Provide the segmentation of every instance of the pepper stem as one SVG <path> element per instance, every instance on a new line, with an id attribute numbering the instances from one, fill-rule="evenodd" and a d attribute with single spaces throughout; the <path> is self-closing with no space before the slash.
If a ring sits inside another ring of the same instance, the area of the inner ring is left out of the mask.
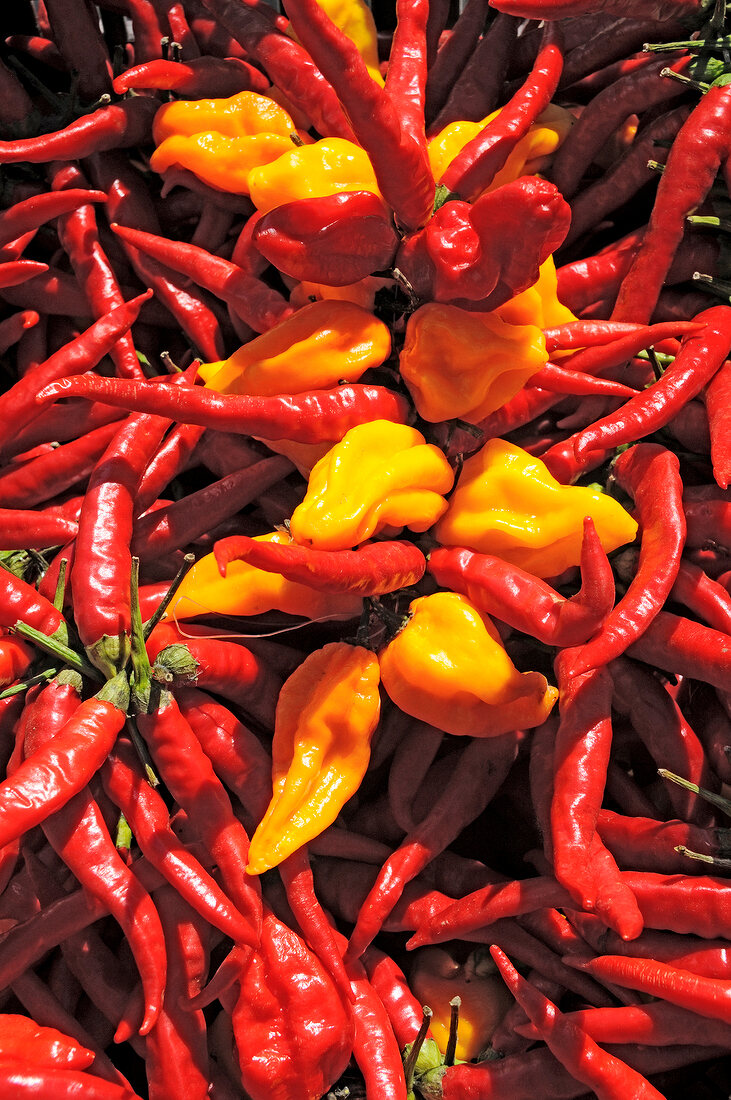
<path id="1" fill-rule="evenodd" d="M 660 768 L 657 774 L 662 778 L 668 780 L 697 795 L 719 809 L 726 815 L 731 817 L 731 801 L 718 794 L 700 786 L 668 770 Z"/>
<path id="2" fill-rule="evenodd" d="M 59 570 L 53 600 L 53 605 L 58 611 L 62 612 L 65 595 L 66 580 L 66 576 L 68 564 L 68 559 L 62 558 L 59 564 Z"/>
<path id="3" fill-rule="evenodd" d="M 133 670 L 132 693 L 134 705 L 136 710 L 146 711 L 149 704 L 152 679 L 152 672 L 149 658 L 146 649 L 139 600 L 139 557 L 132 557 L 131 580 L 130 592 L 131 598 L 131 655 Z"/>
<path id="4" fill-rule="evenodd" d="M 423 1012 L 422 1021 L 416 1037 L 408 1049 L 408 1053 L 404 1062 L 404 1071 L 407 1093 L 412 1092 L 414 1073 L 418 1057 L 429 1030 L 431 1019 L 433 1014 L 431 1009 L 427 1006 L 423 1006 L 422 1011 Z"/>
<path id="5" fill-rule="evenodd" d="M 37 684 L 42 683 L 53 678 L 60 670 L 56 667 L 49 667 L 28 678 L 24 681 L 7 688 L 0 693 L 0 700 L 12 697 L 25 691 Z"/>
<path id="6" fill-rule="evenodd" d="M 144 625 L 142 633 L 145 641 L 149 638 L 155 626 L 159 623 L 173 599 L 185 576 L 195 561 L 195 556 L 189 553 L 185 555 L 179 570 L 162 600 L 151 617 Z"/>
<path id="7" fill-rule="evenodd" d="M 731 859 L 726 858 L 722 858 L 707 854 L 699 853 L 689 849 L 683 845 L 675 846 L 675 851 L 692 859 L 711 865 L 720 869 L 728 870 L 731 866 Z"/>
<path id="8" fill-rule="evenodd" d="M 31 642 L 39 648 L 60 660 L 65 665 L 75 670 L 81 674 L 99 682 L 102 678 L 100 670 L 93 666 L 83 657 L 56 638 L 49 636 L 19 620 L 11 630 L 21 637 Z"/>
<path id="9" fill-rule="evenodd" d="M 459 1010 L 461 1006 L 461 997 L 455 996 L 449 1002 L 451 1011 L 450 1016 L 450 1026 L 448 1040 L 445 1052 L 445 1066 L 453 1066 L 455 1062 L 456 1049 L 458 1036 L 459 1016 Z"/>

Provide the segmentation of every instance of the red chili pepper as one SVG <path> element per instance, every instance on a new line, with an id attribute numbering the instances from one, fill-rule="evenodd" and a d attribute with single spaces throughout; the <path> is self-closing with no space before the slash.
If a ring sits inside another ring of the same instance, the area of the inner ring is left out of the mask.
<path id="1" fill-rule="evenodd" d="M 4 567 L 0 567 L 0 626 L 10 630 L 19 621 L 50 637 L 54 636 L 63 641 L 68 639 L 67 629 L 62 613 L 48 600 L 43 597 L 30 584 L 15 576 Z"/>
<path id="2" fill-rule="evenodd" d="M 627 817 L 603 808 L 597 818 L 597 831 L 621 867 L 667 874 L 689 875 L 695 872 L 701 875 L 708 868 L 706 863 L 691 859 L 677 848 L 681 847 L 708 856 L 725 858 L 729 852 L 727 830 L 704 828 L 679 820 L 659 821 L 643 817 Z"/>
<path id="3" fill-rule="evenodd" d="M 440 207 L 422 230 L 403 239 L 395 263 L 419 297 L 429 300 L 446 301 L 464 308 L 485 311 L 493 310 L 537 281 L 539 265 L 563 242 L 571 217 L 569 208 L 553 185 L 536 177 L 522 177 L 482 195 L 472 204 L 458 200 L 449 200 Z M 518 252 L 510 244 L 510 235 L 505 232 L 506 225 L 530 227 L 529 244 Z"/>
<path id="4" fill-rule="evenodd" d="M 92 101 L 111 90 L 112 65 L 99 24 L 92 11 L 84 5 L 80 6 L 72 0 L 44 0 L 51 31 L 51 37 L 56 44 L 70 72 L 77 74 L 79 95 L 84 99 Z"/>
<path id="5" fill-rule="evenodd" d="M 83 373 L 93 368 L 114 345 L 119 337 L 127 331 L 138 317 L 141 306 L 152 294 L 148 292 L 116 309 L 94 324 L 81 335 L 50 356 L 45 362 L 27 374 L 0 396 L 0 414 L 7 424 L 12 424 L 14 433 L 31 422 L 41 411 L 35 400 L 36 395 L 43 386 L 59 378 L 74 373 Z M 0 440 L 0 453 L 4 453 L 6 444 L 12 442 L 6 438 Z"/>
<path id="6" fill-rule="evenodd" d="M 258 332 L 263 332 L 292 314 L 292 308 L 282 295 L 229 262 L 197 246 L 154 236 L 131 228 L 112 223 L 111 229 L 137 252 L 142 252 L 172 269 L 187 276 L 198 284 L 230 303 L 244 322 Z"/>
<path id="7" fill-rule="evenodd" d="M 638 639 L 627 649 L 627 655 L 675 675 L 696 679 L 712 684 L 722 690 L 728 690 L 731 674 L 731 636 L 703 625 L 693 620 L 664 611 L 660 611 Z"/>
<path id="8" fill-rule="evenodd" d="M 4 63 L 0 61 L 0 118 L 4 124 L 13 125 L 26 123 L 33 110 L 33 102 L 18 78 Z"/>
<path id="9" fill-rule="evenodd" d="M 676 578 L 685 540 L 685 523 L 682 505 L 682 484 L 677 456 L 659 445 L 642 443 L 622 453 L 615 463 L 614 472 L 619 485 L 634 496 L 635 508 L 641 531 L 641 544 L 637 570 L 625 594 L 606 618 L 598 635 L 570 657 L 571 670 L 577 675 L 593 668 L 599 668 L 620 655 L 639 638 L 665 603 Z"/>
<path id="10" fill-rule="evenodd" d="M 534 386 L 557 393 L 580 396 L 593 394 L 629 398 L 635 396 L 638 391 L 622 383 L 599 377 L 553 363 L 547 363 L 528 380 L 527 385 Z"/>
<path id="11" fill-rule="evenodd" d="M 28 260 L 19 259 L 0 263 L 0 289 L 11 288 L 27 282 L 48 271 L 48 265 Z"/>
<path id="12" fill-rule="evenodd" d="M 54 218 L 72 211 L 85 204 L 104 202 L 107 196 L 101 191 L 96 191 L 83 187 L 78 187 L 60 192 L 54 191 L 42 193 L 21 201 L 11 206 L 0 214 L 0 245 L 5 245 Z"/>
<path id="13" fill-rule="evenodd" d="M 51 133 L 14 141 L 0 141 L 0 165 L 23 162 L 42 164 L 57 160 L 80 159 L 112 149 L 128 148 L 147 143 L 151 137 L 152 120 L 159 103 L 150 97 L 136 96 L 117 103 L 104 106 L 93 112 L 82 116 L 62 129 Z"/>
<path id="14" fill-rule="evenodd" d="M 140 481 L 135 501 L 136 513 L 141 516 L 149 507 L 155 503 L 166 486 L 188 468 L 206 429 L 197 426 L 187 425 L 176 425 L 167 436 L 148 465 Z M 0 500 L 2 491 L 0 487 Z"/>
<path id="15" fill-rule="evenodd" d="M 362 959 L 370 982 L 386 1010 L 398 1044 L 401 1049 L 414 1040 L 420 1029 L 422 1018 L 422 1011 L 419 1002 L 410 990 L 406 976 L 394 960 L 372 945 L 365 952 Z"/>
<path id="16" fill-rule="evenodd" d="M 714 476 L 718 484 L 725 489 L 731 482 L 731 426 L 731 362 L 725 361 L 706 387 L 705 396 L 706 409 L 708 416 L 711 444 L 710 450 Z"/>
<path id="17" fill-rule="evenodd" d="M 28 462 L 9 467 L 0 474 L 0 503 L 3 508 L 26 508 L 49 500 L 87 478 L 100 456 L 118 429 L 116 421 L 84 433 L 77 439 L 58 447 Z"/>
<path id="18" fill-rule="evenodd" d="M 10 509 L 0 508 L 0 529 L 2 533 L 3 548 L 7 550 L 18 549 L 41 549 L 62 544 L 77 534 L 77 524 L 70 520 L 29 510 Z"/>
<path id="19" fill-rule="evenodd" d="M 214 550 L 221 574 L 225 576 L 228 563 L 235 560 L 243 560 L 258 568 L 281 574 L 289 580 L 305 584 L 318 590 L 336 592 L 351 592 L 364 596 L 376 596 L 416 584 L 424 574 L 426 563 L 423 553 L 413 543 L 385 541 L 368 543 L 354 551 L 320 551 L 294 544 L 264 543 L 245 536 L 233 536 L 215 543 Z"/>
<path id="20" fill-rule="evenodd" d="M 464 594 L 476 606 L 522 632 L 546 644 L 556 646 L 573 646 L 587 640 L 600 626 L 613 607 L 615 594 L 614 580 L 611 568 L 598 540 L 591 518 L 587 517 L 584 522 L 584 536 L 582 544 L 582 588 L 567 600 L 544 582 L 490 555 L 480 555 L 464 549 L 437 548 L 429 555 L 429 571 L 441 586 Z"/>
<path id="21" fill-rule="evenodd" d="M 84 1100 L 141 1100 L 131 1088 L 107 1081 L 93 1075 L 74 1070 L 54 1069 L 47 1067 L 35 1069 L 10 1059 L 0 1061 L 0 1087 L 7 1100 L 23 1100 L 30 1096 L 52 1095 L 55 1100 L 74 1100 L 78 1097 Z"/>
<path id="22" fill-rule="evenodd" d="M 411 18 L 416 14 L 417 34 L 413 25 L 403 33 L 406 39 L 397 59 L 398 96 L 394 97 L 389 89 L 381 89 L 371 77 L 357 47 L 334 24 L 315 0 L 288 0 L 287 9 L 294 31 L 316 64 L 335 89 L 359 144 L 365 149 L 373 167 L 381 194 L 394 212 L 397 223 L 406 231 L 417 230 L 426 224 L 433 211 L 435 187 L 427 156 L 423 117 L 423 98 L 426 73 L 425 48 L 426 5 L 411 3 Z M 400 34 L 396 45 L 404 40 Z"/>
<path id="23" fill-rule="evenodd" d="M 661 1100 L 661 1094 L 643 1077 L 617 1058 L 603 1050 L 569 1017 L 565 1015 L 546 997 L 522 978 L 499 947 L 491 947 L 491 953 L 504 980 L 551 1051 L 572 1076 L 594 1090 L 599 1100 L 622 1100 L 630 1094 L 640 1100 Z"/>
<path id="24" fill-rule="evenodd" d="M 671 594 L 671 599 L 690 609 L 696 617 L 702 619 L 709 625 L 720 632 L 731 635 L 731 596 L 723 585 L 712 579 L 698 566 L 688 561 L 682 560 Z"/>
<path id="25" fill-rule="evenodd" d="M 685 498 L 683 505 L 688 532 L 686 542 L 689 547 L 720 546 L 731 546 L 731 500 L 710 499 L 701 499 L 689 500 Z"/>
<path id="26" fill-rule="evenodd" d="M 224 887 L 239 911 L 249 922 L 254 943 L 258 940 L 261 923 L 261 900 L 257 881 L 243 873 L 248 859 L 248 836 L 233 812 L 229 797 L 199 743 L 169 692 L 161 690 L 158 702 L 153 700 L 151 713 L 138 714 L 137 722 L 163 780 L 177 802 L 189 813 L 204 844 L 218 866 Z"/>
<path id="27" fill-rule="evenodd" d="M 49 38 L 39 35 L 11 34 L 5 40 L 6 44 L 10 50 L 28 54 L 32 59 L 60 72 L 66 72 L 66 65 L 55 43 Z"/>
<path id="28" fill-rule="evenodd" d="M 409 882 L 424 869 L 433 858 L 450 844 L 466 826 L 481 814 L 504 780 L 514 760 L 518 747 L 515 735 L 510 734 L 497 738 L 474 738 L 461 753 L 458 763 L 454 766 L 444 791 L 426 816 L 402 842 L 380 871 L 376 881 L 360 909 L 355 927 L 348 944 L 345 962 L 359 958 L 375 937 Z"/>
<path id="29" fill-rule="evenodd" d="M 39 314 L 32 310 L 24 310 L 10 316 L 0 323 L 0 355 L 4 355 L 9 348 L 19 342 L 24 333 L 38 324 L 40 320 Z"/>
<path id="30" fill-rule="evenodd" d="M 128 380 L 116 380 L 86 375 L 83 379 L 66 379 L 47 387 L 36 396 L 38 401 L 70 396 L 84 396 L 123 408 L 152 412 L 188 423 L 270 439 L 287 439 L 300 442 L 318 442 L 340 439 L 348 429 L 361 423 L 382 419 L 405 422 L 409 414 L 408 404 L 403 397 L 383 387 L 353 384 L 291 396 L 259 397 L 224 395 L 201 388 L 183 390 Z"/>
<path id="31" fill-rule="evenodd" d="M 690 115 L 673 142 L 659 185 L 648 228 L 632 265 L 622 284 L 613 313 L 614 318 L 648 321 L 685 227 L 685 219 L 705 198 L 727 153 L 729 137 L 731 91 L 726 85 L 711 87 Z"/>
<path id="32" fill-rule="evenodd" d="M 353 132 L 333 88 L 319 68 L 317 59 L 285 33 L 280 33 L 273 24 L 271 7 L 266 15 L 266 5 L 240 5 L 237 0 L 206 0 L 206 8 L 246 51 L 247 55 L 261 66 L 275 85 L 312 120 L 315 128 L 323 137 L 336 136 L 353 141 Z M 275 16 L 280 22 L 280 30 L 286 29 L 287 23 L 281 16 Z"/>
<path id="33" fill-rule="evenodd" d="M 257 219 L 251 236 L 253 247 L 280 270 L 293 278 L 336 286 L 349 285 L 367 276 L 390 268 L 399 240 L 389 214 L 380 198 L 371 192 L 338 192 L 322 198 L 300 200 L 283 204 Z"/>
<path id="34" fill-rule="evenodd" d="M 493 181 L 496 175 L 505 164 L 510 154 L 538 117 L 548 106 L 557 88 L 563 66 L 562 32 L 557 23 L 546 23 L 538 55 L 532 70 L 522 87 L 502 109 L 497 117 L 487 124 L 479 134 L 465 145 L 446 170 L 441 181 L 449 190 L 473 203 Z"/>

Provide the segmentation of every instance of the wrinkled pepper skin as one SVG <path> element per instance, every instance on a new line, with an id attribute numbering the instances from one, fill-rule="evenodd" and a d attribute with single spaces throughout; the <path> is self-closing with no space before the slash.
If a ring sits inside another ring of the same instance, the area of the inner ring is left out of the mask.
<path id="1" fill-rule="evenodd" d="M 241 347 L 226 360 L 201 365 L 199 375 L 208 387 L 219 392 L 263 396 L 301 393 L 311 389 L 332 387 L 342 380 L 357 381 L 365 371 L 384 362 L 392 349 L 389 328 L 365 308 L 347 301 L 317 301 L 304 306 L 288 318 Z"/>
<path id="2" fill-rule="evenodd" d="M 249 194 L 249 171 L 280 157 L 292 147 L 290 136 L 296 130 L 295 124 L 287 112 L 270 98 L 253 92 L 243 91 L 227 99 L 181 100 L 171 102 L 159 108 L 153 123 L 153 136 L 157 146 L 150 159 L 152 169 L 162 174 L 171 166 L 178 166 L 191 172 L 204 182 L 219 190 L 236 194 Z"/>
<path id="3" fill-rule="evenodd" d="M 453 483 L 453 473 L 444 455 L 436 446 L 426 443 L 423 435 L 414 428 L 378 419 L 350 430 L 312 469 L 305 498 L 291 516 L 290 531 L 295 542 L 323 550 L 344 550 L 357 545 L 384 529 L 408 527 L 412 531 L 423 532 L 433 525 L 448 507 L 442 494 L 449 492 Z"/>
<path id="4" fill-rule="evenodd" d="M 260 212 L 264 214 L 284 204 L 308 198 L 320 198 L 341 192 L 368 191 L 380 196 L 380 192 L 372 166 L 366 152 L 359 146 L 345 139 L 332 137 L 297 147 L 290 147 L 276 159 L 257 168 L 250 173 L 249 182 L 251 200 Z"/>
<path id="5" fill-rule="evenodd" d="M 424 228 L 404 239 L 396 256 L 396 265 L 420 299 L 451 303 L 467 309 L 486 311 L 495 309 L 537 282 L 541 264 L 561 245 L 568 231 L 571 217 L 570 208 L 553 184 L 536 177 L 524 177 L 480 196 L 473 204 L 452 198 L 441 206 Z M 524 243 L 519 250 L 514 247 L 516 237 Z"/>
<path id="6" fill-rule="evenodd" d="M 370 743 L 380 715 L 379 664 L 375 654 L 365 648 L 335 641 L 309 655 L 282 686 L 277 704 L 272 751 L 273 794 L 269 807 L 251 839 L 247 874 L 260 874 L 274 867 L 326 829 L 360 785 L 370 758 Z"/>
<path id="7" fill-rule="evenodd" d="M 492 554 L 541 578 L 555 577 L 580 562 L 584 516 L 591 516 L 603 548 L 607 553 L 634 539 L 638 525 L 619 503 L 610 496 L 587 487 L 562 485 L 551 476 L 544 462 L 503 439 L 494 439 L 464 463 L 457 487 L 450 500 L 448 510 L 435 529 L 435 536 L 442 545 L 466 547 L 481 553 Z"/>
<path id="8" fill-rule="evenodd" d="M 511 399 L 547 361 L 543 332 L 537 325 L 507 324 L 495 313 L 473 313 L 448 304 L 426 303 L 410 315 L 407 321 L 405 341 L 399 360 L 399 368 L 419 414 L 423 419 L 433 423 L 459 418 L 475 424 Z"/>
<path id="9" fill-rule="evenodd" d="M 349 285 L 375 272 L 389 268 L 397 250 L 399 239 L 388 210 L 376 195 L 368 191 L 346 191 L 314 199 L 303 199 L 281 205 L 261 217 L 254 231 L 253 240 L 256 247 L 266 259 L 284 273 L 300 281 L 310 281 L 332 286 Z"/>
<path id="10" fill-rule="evenodd" d="M 240 991 L 232 1016 L 232 1020 L 243 1085 L 250 1100 L 319 1100 L 343 1073 L 350 1058 L 354 1037 L 353 1020 L 322 964 L 297 934 L 265 909 L 260 948 L 241 970 Z"/>
<path id="11" fill-rule="evenodd" d="M 531 728 L 545 721 L 558 697 L 558 691 L 538 672 L 521 673 L 514 666 L 502 645 L 499 634 L 488 616 L 475 609 L 463 596 L 449 592 L 439 592 L 414 600 L 410 606 L 410 617 L 403 628 L 379 654 L 382 683 L 388 695 L 401 710 L 450 734 L 477 737 L 493 737 L 518 729 Z"/>

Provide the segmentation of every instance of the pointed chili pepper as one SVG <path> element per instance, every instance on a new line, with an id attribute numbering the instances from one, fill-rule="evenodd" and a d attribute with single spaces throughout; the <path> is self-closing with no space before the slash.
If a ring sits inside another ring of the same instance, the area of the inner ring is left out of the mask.
<path id="1" fill-rule="evenodd" d="M 708 418 L 711 444 L 710 448 L 711 460 L 715 479 L 722 488 L 727 488 L 731 481 L 731 412 L 731 363 L 725 361 L 706 387 L 705 401 Z"/>
<path id="2" fill-rule="evenodd" d="M 731 635 L 708 627 L 692 619 L 662 610 L 658 612 L 639 638 L 630 645 L 627 655 L 675 675 L 696 679 L 712 684 L 722 690 L 727 690 L 731 673 Z"/>
<path id="3" fill-rule="evenodd" d="M 15 141 L 0 141 L 0 164 L 23 163 L 49 163 L 55 160 L 80 159 L 112 149 L 132 147 L 149 142 L 154 114 L 159 104 L 149 97 L 137 96 L 103 107 L 74 121 L 64 128 L 55 132 Z"/>
<path id="4" fill-rule="evenodd" d="M 101 191 L 95 191 L 84 187 L 68 188 L 60 193 L 55 191 L 45 192 L 21 201 L 0 213 L 0 247 L 5 245 L 31 230 L 36 229 L 45 222 L 76 209 L 83 204 L 104 202 L 107 196 Z"/>
<path id="5" fill-rule="evenodd" d="M 146 90 L 156 88 L 173 91 L 191 98 L 227 98 L 245 89 L 265 95 L 270 86 L 269 81 L 260 71 L 244 61 L 230 57 L 225 59 L 205 55 L 200 57 L 188 57 L 185 62 L 155 59 L 130 67 L 114 79 L 113 88 L 118 95 L 123 95 L 131 89 Z"/>
<path id="6" fill-rule="evenodd" d="M 409 416 L 408 404 L 402 396 L 383 387 L 355 384 L 290 396 L 258 397 L 220 394 L 200 388 L 184 390 L 125 380 L 106 379 L 87 375 L 83 378 L 69 379 L 48 386 L 36 396 L 39 401 L 71 396 L 84 396 L 123 408 L 152 412 L 188 423 L 270 439 L 286 439 L 309 443 L 338 440 L 352 427 L 375 420 L 390 420 L 403 424 Z"/>

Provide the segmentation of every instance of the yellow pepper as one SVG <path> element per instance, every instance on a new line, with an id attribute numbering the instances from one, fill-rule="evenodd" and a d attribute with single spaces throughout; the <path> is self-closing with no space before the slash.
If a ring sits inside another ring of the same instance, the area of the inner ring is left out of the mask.
<path id="1" fill-rule="evenodd" d="M 495 311 L 503 321 L 513 325 L 535 325 L 542 329 L 546 329 L 576 321 L 576 317 L 569 308 L 559 301 L 557 294 L 557 275 L 553 257 L 549 256 L 539 268 L 539 277 L 534 285 L 511 299 Z"/>
<path id="2" fill-rule="evenodd" d="M 242 561 L 231 562 L 227 568 L 227 576 L 221 576 L 214 555 L 210 554 L 199 559 L 186 575 L 171 605 L 163 617 L 167 620 L 185 620 L 213 613 L 234 616 L 254 616 L 274 610 L 310 619 L 349 619 L 358 616 L 362 609 L 362 601 L 354 596 L 319 592 L 302 584 L 286 580 L 279 574 L 255 568 Z M 289 542 L 289 536 L 280 532 L 257 537 L 260 541 Z"/>
<path id="3" fill-rule="evenodd" d="M 588 487 L 561 484 L 554 479 L 543 462 L 520 448 L 501 439 L 493 439 L 464 463 L 457 487 L 450 500 L 449 507 L 433 533 L 442 545 L 464 547 L 499 557 L 542 578 L 557 576 L 580 561 L 584 516 L 591 516 L 603 547 L 607 553 L 634 539 L 638 525 L 614 498 Z"/>
<path id="4" fill-rule="evenodd" d="M 408 622 L 379 655 L 383 687 L 395 704 L 404 712 L 451 734 L 478 737 L 497 736 L 513 730 L 532 728 L 546 719 L 558 697 L 558 690 L 550 686 L 540 672 L 519 672 L 512 663 L 501 642 L 499 633 L 489 618 L 470 604 L 463 596 L 450 592 L 440 592 L 412 601 Z"/>
<path id="5" fill-rule="evenodd" d="M 332 825 L 346 801 L 358 790 L 369 763 L 371 738 L 378 722 L 380 710 L 378 660 L 370 650 L 343 642 L 332 642 L 308 656 L 283 685 L 278 698 L 272 747 L 273 797 L 250 842 L 248 874 L 260 874 L 273 867 Z"/>
<path id="6" fill-rule="evenodd" d="M 389 328 L 368 310 L 351 302 L 334 300 L 310 303 L 283 321 L 244 345 L 226 360 L 201 365 L 199 375 L 208 386 L 220 392 L 266 396 L 333 387 L 341 380 L 356 381 L 367 370 L 384 362 L 392 350 Z"/>
<path id="7" fill-rule="evenodd" d="M 283 204 L 306 198 L 317 198 L 345 191 L 368 191 L 380 195 L 374 172 L 367 154 L 362 148 L 344 139 L 335 137 L 322 139 L 310 144 L 292 148 L 274 160 L 252 170 L 248 177 L 251 200 L 259 211 L 265 213 Z"/>
<path id="8" fill-rule="evenodd" d="M 510 155 L 506 163 L 486 190 L 490 191 L 523 175 L 533 174 L 546 167 L 552 154 L 556 151 L 567 135 L 574 121 L 573 117 L 568 110 L 551 104 L 538 118 Z M 429 142 L 428 153 L 434 180 L 439 182 L 450 164 L 466 145 L 490 122 L 499 114 L 499 109 L 478 122 L 456 121 L 446 127 Z"/>
<path id="9" fill-rule="evenodd" d="M 375 296 L 378 290 L 384 287 L 394 285 L 394 281 L 383 277 L 369 276 L 355 283 L 337 287 L 331 287 L 324 284 L 308 282 L 295 283 L 290 293 L 290 302 L 296 308 L 300 308 L 305 304 L 314 300 L 343 300 L 352 302 L 372 311 L 375 303 Z"/>
<path id="10" fill-rule="evenodd" d="M 164 104 L 157 112 L 153 125 L 153 135 L 157 146 L 150 159 L 152 169 L 161 173 L 173 165 L 188 169 L 204 182 L 217 189 L 238 194 L 249 194 L 248 176 L 251 170 L 276 159 L 292 147 L 291 134 L 296 127 L 289 114 L 269 97 L 244 90 L 231 98 L 189 101 L 179 100 Z"/>
<path id="11" fill-rule="evenodd" d="M 363 0 L 318 0 L 319 6 L 324 10 L 331 20 L 357 47 L 366 65 L 371 76 L 380 86 L 384 85 L 379 66 L 377 31 L 374 17 L 370 8 Z"/>
<path id="12" fill-rule="evenodd" d="M 418 413 L 425 421 L 436 422 L 456 418 L 476 423 L 511 399 L 547 361 L 544 336 L 535 324 L 506 324 L 497 313 L 471 312 L 448 304 L 427 303 L 412 313 L 407 322 L 405 341 L 400 357 L 400 372 L 410 392 Z"/>
<path id="13" fill-rule="evenodd" d="M 449 1038 L 451 1015 L 450 1001 L 457 995 L 460 999 L 456 1052 L 456 1058 L 461 1061 L 477 1059 L 488 1050 L 493 1032 L 512 1002 L 512 998 L 488 951 L 481 948 L 475 949 L 464 962 L 460 962 L 446 949 L 439 947 L 428 947 L 416 951 L 409 974 L 410 986 L 419 1003 L 427 1005 L 432 1009 L 430 1028 L 436 1042 L 444 1053 Z"/>
<path id="14" fill-rule="evenodd" d="M 426 443 L 422 434 L 410 426 L 379 420 L 352 428 L 312 469 L 305 498 L 291 516 L 290 529 L 295 542 L 319 549 L 338 550 L 356 546 L 382 530 L 406 527 L 415 532 L 426 531 L 444 513 L 447 504 L 442 495 L 452 489 L 453 473 L 444 455 L 436 446 Z"/>

